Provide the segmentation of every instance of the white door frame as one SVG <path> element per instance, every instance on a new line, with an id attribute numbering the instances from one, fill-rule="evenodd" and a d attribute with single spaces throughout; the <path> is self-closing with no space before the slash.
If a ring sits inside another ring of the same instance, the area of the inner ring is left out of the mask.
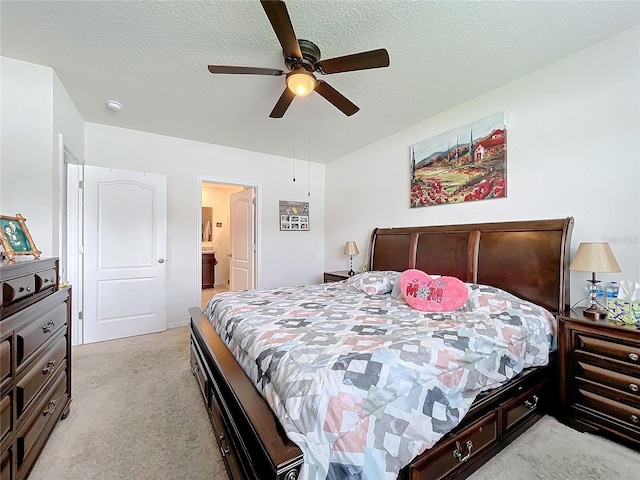
<path id="1" fill-rule="evenodd" d="M 71 341 L 72 345 L 84 344 L 83 335 L 82 313 L 83 307 L 83 286 L 82 227 L 82 197 L 80 183 L 82 179 L 84 161 L 76 157 L 64 144 L 64 138 L 62 134 L 58 134 L 58 139 L 60 163 L 60 209 L 59 216 L 60 276 L 60 282 L 68 281 L 72 287 Z"/>
<path id="2" fill-rule="evenodd" d="M 196 224 L 198 228 L 194 229 L 195 241 L 196 246 L 194 259 L 196 266 L 196 275 L 193 280 L 194 290 L 194 305 L 201 305 L 201 299 L 202 257 L 202 238 L 199 226 L 202 224 L 202 187 L 203 183 L 223 184 L 237 186 L 250 187 L 255 189 L 255 197 L 256 201 L 255 210 L 255 217 L 256 267 L 256 288 L 261 288 L 262 282 L 262 257 L 261 252 L 262 230 L 262 189 L 261 184 L 256 184 L 252 182 L 245 182 L 241 180 L 216 177 L 212 177 L 204 175 L 198 175 L 196 187 L 196 205 L 194 209 L 196 212 Z"/>

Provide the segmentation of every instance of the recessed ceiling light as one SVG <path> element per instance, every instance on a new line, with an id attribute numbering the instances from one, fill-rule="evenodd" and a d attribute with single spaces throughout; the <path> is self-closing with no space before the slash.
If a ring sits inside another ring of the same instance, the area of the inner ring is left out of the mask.
<path id="1" fill-rule="evenodd" d="M 112 100 L 108 100 L 106 103 L 107 107 L 111 110 L 116 111 L 120 111 L 122 108 L 122 104 L 116 101 Z"/>

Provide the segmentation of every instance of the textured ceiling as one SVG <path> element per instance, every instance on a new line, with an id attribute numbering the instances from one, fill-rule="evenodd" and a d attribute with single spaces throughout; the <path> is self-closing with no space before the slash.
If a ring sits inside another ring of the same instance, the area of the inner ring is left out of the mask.
<path id="1" fill-rule="evenodd" d="M 209 74 L 207 64 L 244 65 L 285 69 L 280 45 L 258 0 L 198 1 L 0 1 L 1 55 L 53 67 L 86 121 L 201 141 L 306 160 L 310 145 L 312 161 L 326 163 L 632 27 L 640 22 L 640 1 L 470 1 L 350 0 L 330 1 L 288 0 L 287 5 L 297 38 L 309 39 L 320 47 L 323 59 L 384 47 L 389 51 L 390 68 L 327 75 L 322 78 L 361 108 L 353 117 L 347 117 L 317 94 L 296 100 L 282 120 L 267 117 L 284 88 L 284 77 Z M 107 99 L 119 100 L 125 107 L 118 114 L 105 108 Z"/>

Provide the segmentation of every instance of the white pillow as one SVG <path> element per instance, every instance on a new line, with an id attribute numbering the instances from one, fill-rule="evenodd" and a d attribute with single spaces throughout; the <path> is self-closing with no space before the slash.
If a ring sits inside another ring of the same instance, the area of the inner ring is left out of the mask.
<path id="1" fill-rule="evenodd" d="M 368 294 L 376 295 L 390 293 L 397 283 L 400 273 L 395 271 L 367 271 L 369 272 L 358 273 L 346 280 L 346 284 L 354 287 Z"/>

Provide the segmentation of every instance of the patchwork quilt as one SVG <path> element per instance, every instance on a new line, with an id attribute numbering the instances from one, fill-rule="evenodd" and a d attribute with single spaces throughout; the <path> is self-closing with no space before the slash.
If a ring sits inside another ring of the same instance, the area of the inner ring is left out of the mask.
<path id="1" fill-rule="evenodd" d="M 204 311 L 215 329 L 276 414 L 288 436 L 303 452 L 305 461 L 300 478 L 312 480 L 395 480 L 399 470 L 458 424 L 480 392 L 498 386 L 528 367 L 547 365 L 551 341 L 555 332 L 555 319 L 547 310 L 494 287 L 468 283 L 469 297 L 462 309 L 449 313 L 431 313 L 415 310 L 389 294 L 369 294 L 343 282 L 329 284 L 223 293 L 212 298 Z"/>

